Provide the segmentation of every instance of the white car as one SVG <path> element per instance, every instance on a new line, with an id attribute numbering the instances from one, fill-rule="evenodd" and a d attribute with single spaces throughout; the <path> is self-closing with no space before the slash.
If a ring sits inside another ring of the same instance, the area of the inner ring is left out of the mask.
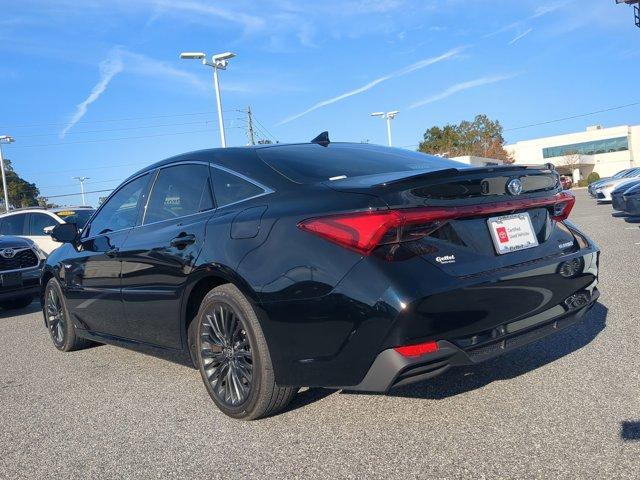
<path id="1" fill-rule="evenodd" d="M 616 179 L 612 179 L 601 184 L 595 190 L 596 198 L 598 202 L 612 202 L 612 192 L 617 188 L 625 184 L 631 183 L 637 180 L 640 176 L 640 169 L 638 172 L 632 176 Z"/>
<path id="2" fill-rule="evenodd" d="M 62 244 L 55 241 L 49 235 L 54 226 L 64 223 L 75 223 L 81 230 L 95 210 L 91 207 L 62 207 L 49 209 L 38 207 L 29 207 L 10 211 L 0 215 L 0 235 L 11 235 L 29 238 L 47 255 Z"/>

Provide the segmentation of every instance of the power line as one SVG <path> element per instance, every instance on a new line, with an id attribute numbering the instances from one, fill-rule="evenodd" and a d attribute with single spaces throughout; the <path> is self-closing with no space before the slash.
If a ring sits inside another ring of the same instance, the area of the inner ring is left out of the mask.
<path id="1" fill-rule="evenodd" d="M 590 112 L 555 119 L 541 122 L 514 127 L 508 129 L 504 129 L 504 131 L 511 131 L 549 124 L 589 116 L 630 107 L 640 105 L 640 102 L 635 102 L 629 104 L 617 106 Z"/>
<path id="2" fill-rule="evenodd" d="M 77 193 L 73 193 L 56 195 L 44 196 L 43 197 L 47 199 L 64 197 L 82 195 L 82 194 L 83 193 L 79 192 Z M 108 189 L 104 190 L 99 190 L 84 192 L 84 194 L 102 193 L 106 192 L 110 192 L 114 189 Z"/>
<path id="3" fill-rule="evenodd" d="M 63 142 L 43 144 L 19 145 L 20 148 L 46 147 L 52 146 L 61 146 L 79 144 L 83 144 L 118 141 L 148 138 L 154 138 L 167 136 L 182 135 L 188 134 L 209 132 L 219 130 L 216 128 L 213 129 L 197 130 L 191 131 L 166 133 L 149 135 L 112 138 L 88 140 L 83 141 Z"/>
<path id="4" fill-rule="evenodd" d="M 127 127 L 111 129 L 105 129 L 86 131 L 68 132 L 67 135 L 87 134 L 91 134 L 108 132 L 125 131 L 141 129 L 156 128 L 180 126 L 207 124 L 214 122 L 210 120 L 201 120 L 203 121 L 192 122 L 174 123 L 154 125 Z M 20 135 L 20 138 L 30 138 L 48 136 L 58 135 L 58 132 L 52 132 L 50 133 L 45 133 L 24 135 Z"/>
<path id="5" fill-rule="evenodd" d="M 129 117 L 108 119 L 92 120 L 81 120 L 76 124 L 81 124 L 104 123 L 126 121 L 141 120 L 161 118 L 166 118 L 190 116 L 205 115 L 215 115 L 216 111 L 207 111 L 203 112 L 194 112 L 173 114 L 153 115 L 149 116 Z M 64 126 L 68 124 L 68 122 L 58 122 L 54 123 L 26 124 L 9 126 L 8 129 L 23 128 L 27 128 L 49 126 Z M 223 110 L 224 113 L 228 112 L 233 110 Z"/>

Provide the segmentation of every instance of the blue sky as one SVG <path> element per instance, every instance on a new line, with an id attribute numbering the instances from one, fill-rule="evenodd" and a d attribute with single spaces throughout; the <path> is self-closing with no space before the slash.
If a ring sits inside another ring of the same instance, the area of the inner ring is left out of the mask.
<path id="1" fill-rule="evenodd" d="M 220 145 L 210 70 L 195 61 L 179 60 L 180 51 L 235 52 L 237 56 L 221 77 L 228 145 L 246 144 L 243 115 L 237 111 L 250 105 L 258 122 L 258 135 L 283 142 L 307 141 L 323 130 L 329 130 L 332 140 L 386 142 L 385 123 L 368 115 L 374 111 L 401 110 L 394 122 L 394 145 L 413 148 L 428 127 L 471 118 L 481 112 L 502 122 L 508 142 L 579 130 L 594 122 L 609 125 L 640 123 L 640 105 L 597 115 L 524 129 L 515 127 L 640 101 L 635 85 L 640 75 L 640 30 L 634 27 L 631 9 L 608 0 L 509 1 L 469 0 L 328 0 L 324 1 L 260 0 L 209 1 L 201 0 L 23 0 L 19 2 L 3 0 L 0 21 L 0 91 L 0 134 L 12 134 L 17 142 L 3 149 L 21 175 L 38 185 L 44 196 L 80 191 L 72 176 L 87 175 L 86 190 L 110 189 L 138 168 L 170 155 Z M 79 197 L 66 197 L 56 202 L 78 204 Z M 101 193 L 87 196 L 94 205 Z"/>

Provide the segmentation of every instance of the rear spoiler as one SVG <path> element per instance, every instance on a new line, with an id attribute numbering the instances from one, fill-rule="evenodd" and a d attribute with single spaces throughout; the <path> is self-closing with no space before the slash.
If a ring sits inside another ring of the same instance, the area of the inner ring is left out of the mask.
<path id="1" fill-rule="evenodd" d="M 554 164 L 548 163 L 544 165 L 510 165 L 464 168 L 463 169 L 453 168 L 419 173 L 383 182 L 373 185 L 375 187 L 382 187 L 409 182 L 416 180 L 445 178 L 460 174 L 468 174 L 509 172 L 524 171 L 530 172 L 537 169 L 540 173 L 549 173 L 555 170 Z"/>

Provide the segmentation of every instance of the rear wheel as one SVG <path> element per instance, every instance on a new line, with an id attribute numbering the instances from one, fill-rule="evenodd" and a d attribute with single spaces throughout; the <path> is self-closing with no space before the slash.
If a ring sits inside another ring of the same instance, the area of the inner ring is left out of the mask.
<path id="1" fill-rule="evenodd" d="M 208 392 L 212 399 L 223 413 L 236 419 L 251 420 L 274 414 L 283 409 L 291 400 L 298 389 L 294 387 L 281 387 L 276 384 L 272 365 L 266 341 L 252 305 L 236 287 L 229 283 L 215 288 L 206 295 L 202 302 L 197 316 L 192 323 L 191 328 L 196 329 L 192 337 L 195 341 L 195 351 L 200 372 Z"/>
<path id="2" fill-rule="evenodd" d="M 70 318 L 59 282 L 55 278 L 51 278 L 47 284 L 45 290 L 43 311 L 45 318 L 45 322 L 50 334 L 54 346 L 59 350 L 67 352 L 84 348 L 90 346 L 92 342 L 77 336 L 75 328 Z"/>
<path id="3" fill-rule="evenodd" d="M 30 305 L 33 301 L 33 296 L 26 296 L 0 302 L 0 308 L 4 309 L 9 310 L 24 308 Z"/>

